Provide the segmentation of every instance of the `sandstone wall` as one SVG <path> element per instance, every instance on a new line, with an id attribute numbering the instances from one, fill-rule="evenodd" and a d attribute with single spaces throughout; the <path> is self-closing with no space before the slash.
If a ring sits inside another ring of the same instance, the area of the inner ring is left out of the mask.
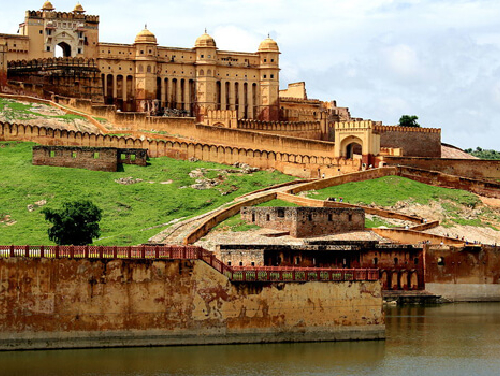
<path id="1" fill-rule="evenodd" d="M 495 246 L 484 246 L 454 247 L 429 247 L 425 254 L 426 269 L 425 271 L 426 289 L 430 292 L 442 295 L 443 298 L 455 301 L 500 301 L 500 248 Z"/>
<path id="2" fill-rule="evenodd" d="M 440 129 L 430 128 L 417 128 L 393 126 L 378 126 L 373 129 L 380 133 L 380 147 L 403 148 L 405 156 L 426 157 L 441 157 L 441 134 Z"/>
<path id="3" fill-rule="evenodd" d="M 0 260 L 0 349 L 36 349 L 90 347 L 216 344 L 380 339 L 384 337 L 384 325 L 380 281 L 279 283 L 245 282 L 233 283 L 202 261 L 174 260 L 36 259 L 8 258 Z"/>
<path id="4" fill-rule="evenodd" d="M 384 157 L 383 161 L 390 165 L 403 165 L 413 168 L 434 171 L 438 171 L 446 174 L 477 179 L 500 179 L 500 161 L 496 160 L 452 159 L 430 158 L 418 158 L 396 157 Z"/>
<path id="5" fill-rule="evenodd" d="M 209 143 L 203 143 L 186 140 L 162 140 L 150 139 L 142 141 L 138 139 L 53 129 L 42 127 L 18 125 L 0 122 L 0 141 L 30 141 L 48 145 L 65 145 L 103 147 L 132 148 L 143 148 L 148 149 L 148 156 L 153 158 L 165 156 L 173 158 L 187 160 L 191 158 L 214 162 L 230 164 L 237 162 L 247 163 L 252 166 L 262 169 L 275 169 L 284 173 L 305 178 L 316 177 L 321 173 L 333 175 L 359 170 L 360 165 L 358 160 L 345 160 L 340 158 L 318 157 L 306 155 L 292 154 L 263 150 L 258 143 L 249 148 L 244 148 L 225 146 Z M 255 148 L 258 144 L 259 148 Z"/>

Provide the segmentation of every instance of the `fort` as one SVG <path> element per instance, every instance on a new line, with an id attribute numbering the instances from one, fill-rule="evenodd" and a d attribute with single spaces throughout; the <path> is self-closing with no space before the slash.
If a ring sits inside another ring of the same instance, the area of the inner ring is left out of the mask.
<path id="1" fill-rule="evenodd" d="M 280 51 L 277 42 L 266 37 L 253 53 L 222 50 L 206 31 L 189 47 L 161 47 L 156 37 L 146 26 L 129 45 L 99 41 L 100 16 L 88 15 L 78 3 L 72 12 L 58 12 L 48 0 L 40 10 L 26 11 L 18 34 L 0 34 L 0 97 L 45 103 L 86 118 L 97 130 L 84 132 L 23 124 L 22 120 L 0 123 L 0 141 L 27 141 L 39 144 L 33 147 L 33 164 L 116 172 L 120 163 L 147 165 L 147 158 L 167 157 L 229 164 L 242 163 L 261 169 L 273 169 L 305 180 L 260 190 L 188 223 L 176 240 L 183 245 L 165 245 L 161 234 L 150 239 L 151 244 L 134 247 L 0 246 L 1 325 L 0 349 L 18 349 L 248 343 L 384 339 L 383 294 L 430 293 L 452 300 L 500 300 L 499 247 L 469 244 L 454 238 L 424 232 L 438 226 L 440 222 L 374 207 L 300 197 L 301 192 L 386 176 L 402 176 L 430 185 L 467 190 L 488 198 L 500 198 L 500 164 L 494 161 L 442 158 L 441 129 L 385 126 L 381 121 L 352 117 L 348 108 L 337 106 L 337 102 L 308 99 L 305 82 L 292 83 L 280 90 Z M 233 244 L 218 244 L 213 252 L 193 245 L 224 220 L 240 213 L 245 220 L 266 229 L 304 239 L 300 244 L 246 244 L 237 238 Z M 313 236 L 365 231 L 365 214 L 401 220 L 407 227 L 370 229 L 387 242 L 356 240 L 317 240 Z M 278 198 L 301 207 L 252 207 Z M 101 126 L 98 117 L 108 120 L 110 128 Z"/>

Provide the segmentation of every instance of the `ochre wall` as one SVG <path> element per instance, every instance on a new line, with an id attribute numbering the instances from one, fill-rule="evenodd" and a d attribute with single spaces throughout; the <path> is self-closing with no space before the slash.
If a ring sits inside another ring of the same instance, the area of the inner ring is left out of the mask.
<path id="1" fill-rule="evenodd" d="M 500 301 L 500 248 L 495 246 L 484 246 L 454 247 L 430 247 L 426 251 L 425 256 L 426 268 L 425 273 L 426 289 L 430 292 L 442 295 L 443 298 L 455 301 Z M 443 265 L 437 265 L 441 257 Z"/>
<path id="2" fill-rule="evenodd" d="M 300 177 L 317 177 L 320 172 L 331 175 L 359 170 L 358 161 L 352 161 L 333 158 L 292 154 L 261 150 L 259 142 L 252 146 L 259 145 L 259 149 L 245 148 L 232 147 L 206 143 L 199 143 L 186 140 L 173 141 L 169 140 L 142 140 L 99 134 L 93 134 L 62 130 L 55 130 L 50 128 L 18 125 L 0 122 L 0 141 L 30 141 L 48 145 L 65 145 L 111 147 L 126 148 L 147 148 L 149 157 L 160 157 L 164 156 L 187 160 L 191 158 L 195 158 L 206 161 L 230 164 L 237 162 L 247 163 L 254 167 L 262 169 L 275 169 L 284 173 Z"/>
<path id="3" fill-rule="evenodd" d="M 87 347 L 172 345 L 351 340 L 384 338 L 384 326 L 380 281 L 357 282 L 249 283 L 232 284 L 229 280 L 202 261 L 174 260 L 36 259 L 8 258 L 0 260 L 0 349 L 33 349 Z"/>
<path id="4" fill-rule="evenodd" d="M 430 158 L 418 158 L 396 157 L 384 157 L 383 161 L 390 165 L 404 165 L 413 168 L 434 171 L 438 171 L 447 174 L 466 177 L 476 179 L 482 179 L 487 178 L 496 179 L 500 179 L 500 161 L 496 160 L 452 159 Z"/>
<path id="5" fill-rule="evenodd" d="M 440 129 L 432 128 L 419 128 L 392 126 L 377 126 L 373 129 L 380 133 L 380 147 L 404 148 L 404 156 L 431 157 L 441 157 L 441 134 Z"/>

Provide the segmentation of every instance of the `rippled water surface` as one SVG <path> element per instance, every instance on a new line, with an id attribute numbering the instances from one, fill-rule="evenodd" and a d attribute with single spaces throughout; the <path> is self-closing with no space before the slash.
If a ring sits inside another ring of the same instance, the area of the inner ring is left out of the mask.
<path id="1" fill-rule="evenodd" d="M 500 303 L 485 303 L 481 304 L 459 304 L 428 307 L 387 307 L 386 312 L 386 342 L 327 343 L 212 346 L 76 350 L 0 352 L 0 375 L 36 375 L 95 376 L 99 375 L 126 376 L 199 375 L 356 375 L 500 375 Z"/>

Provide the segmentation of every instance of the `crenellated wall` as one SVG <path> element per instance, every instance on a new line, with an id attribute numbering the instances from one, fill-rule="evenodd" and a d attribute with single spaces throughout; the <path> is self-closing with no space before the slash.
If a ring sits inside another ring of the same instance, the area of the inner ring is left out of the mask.
<path id="1" fill-rule="evenodd" d="M 185 140 L 160 140 L 150 139 L 144 140 L 99 134 L 94 134 L 32 126 L 27 126 L 0 122 L 0 141 L 29 141 L 47 145 L 65 145 L 103 147 L 132 148 L 143 148 L 148 149 L 148 157 L 160 157 L 165 156 L 173 158 L 187 160 L 191 158 L 220 163 L 231 164 L 236 162 L 247 163 L 252 166 L 262 169 L 275 169 L 284 173 L 300 177 L 317 177 L 324 172 L 329 176 L 359 170 L 360 165 L 358 160 L 346 160 L 338 158 L 321 157 L 289 153 L 282 153 L 254 148 L 233 147 Z"/>
<path id="2" fill-rule="evenodd" d="M 395 126 L 384 126 L 379 125 L 372 128 L 380 134 L 380 147 L 397 148 L 403 148 L 405 156 L 418 157 L 441 157 L 441 130 L 434 128 L 403 127 Z"/>

